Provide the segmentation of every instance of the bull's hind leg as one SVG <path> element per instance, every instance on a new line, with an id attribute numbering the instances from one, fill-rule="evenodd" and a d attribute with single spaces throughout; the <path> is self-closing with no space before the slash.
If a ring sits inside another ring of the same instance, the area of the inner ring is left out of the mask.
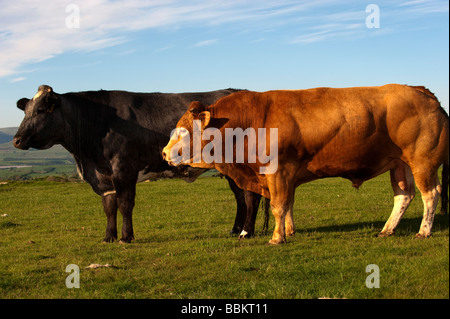
<path id="1" fill-rule="evenodd" d="M 285 221 L 285 228 L 286 236 L 291 237 L 295 235 L 295 226 L 293 218 L 293 210 L 294 198 L 291 199 L 290 204 L 286 214 Z"/>
<path id="2" fill-rule="evenodd" d="M 410 203 L 413 199 L 415 195 L 415 189 L 414 178 L 410 168 L 406 164 L 400 163 L 396 168 L 390 171 L 391 184 L 394 192 L 394 206 L 391 214 L 388 220 L 379 234 L 378 237 L 385 237 L 389 236 L 393 234 L 403 215 L 407 209 Z"/>
<path id="3" fill-rule="evenodd" d="M 431 236 L 431 230 L 433 225 L 435 213 L 439 199 L 442 189 L 437 176 L 437 169 L 433 173 L 426 177 L 422 177 L 420 173 L 418 177 L 416 177 L 417 185 L 422 195 L 422 199 L 424 204 L 424 209 L 423 218 L 420 227 L 419 231 L 416 235 L 416 238 L 425 238 Z"/>

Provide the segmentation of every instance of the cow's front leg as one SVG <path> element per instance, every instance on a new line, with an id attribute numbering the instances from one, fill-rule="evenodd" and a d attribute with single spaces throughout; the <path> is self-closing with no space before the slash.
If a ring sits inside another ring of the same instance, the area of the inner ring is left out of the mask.
<path id="1" fill-rule="evenodd" d="M 132 165 L 124 165 L 123 162 L 116 160 L 113 164 L 113 178 L 112 176 L 113 183 L 116 193 L 117 204 L 123 218 L 122 231 L 122 236 L 119 242 L 126 243 L 130 243 L 134 239 L 134 235 L 132 221 L 132 212 L 135 204 L 135 200 L 137 176 L 138 175 L 137 170 L 133 169 Z"/>
<path id="2" fill-rule="evenodd" d="M 130 243 L 134 239 L 134 235 L 132 221 L 132 213 L 135 203 L 135 184 L 131 185 L 127 185 L 126 187 L 123 186 L 118 188 L 116 194 L 118 206 L 123 218 L 122 231 L 122 236 L 120 240 L 121 243 Z"/>
<path id="3" fill-rule="evenodd" d="M 112 192 L 107 192 L 102 195 L 102 200 L 103 208 L 107 218 L 106 234 L 103 242 L 108 242 L 106 243 L 112 242 L 117 239 L 117 222 L 116 224 L 117 216 L 117 211 L 118 207 L 117 204 L 115 191 L 110 191 Z"/>

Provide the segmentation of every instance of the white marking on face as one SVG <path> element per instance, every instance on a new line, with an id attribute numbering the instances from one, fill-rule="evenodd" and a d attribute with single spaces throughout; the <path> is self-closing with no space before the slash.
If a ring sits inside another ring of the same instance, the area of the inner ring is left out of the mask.
<path id="1" fill-rule="evenodd" d="M 34 100 L 41 96 L 43 93 L 42 91 L 38 91 L 34 97 L 31 99 Z"/>

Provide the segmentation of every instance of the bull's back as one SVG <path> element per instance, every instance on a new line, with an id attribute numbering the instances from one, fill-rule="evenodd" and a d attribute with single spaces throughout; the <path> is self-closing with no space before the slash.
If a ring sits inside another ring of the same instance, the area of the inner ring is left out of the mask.
<path id="1" fill-rule="evenodd" d="M 340 176 L 355 180 L 367 180 L 390 169 L 394 164 L 393 159 L 401 159 L 408 164 L 420 157 L 429 156 L 430 152 L 435 154 L 430 165 L 440 165 L 448 154 L 448 119 L 434 95 L 423 87 L 412 87 L 401 85 L 387 85 L 380 87 L 363 87 L 339 89 L 326 88 L 292 91 L 271 91 L 263 93 L 253 99 L 259 100 L 261 114 L 255 123 L 268 128 L 277 126 L 279 138 L 279 155 L 298 162 L 308 162 L 307 169 L 317 177 Z"/>

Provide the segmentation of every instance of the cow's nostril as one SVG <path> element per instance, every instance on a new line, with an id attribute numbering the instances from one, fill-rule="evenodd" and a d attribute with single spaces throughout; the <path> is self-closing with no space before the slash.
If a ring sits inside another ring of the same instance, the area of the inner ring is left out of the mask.
<path id="1" fill-rule="evenodd" d="M 13 145 L 16 147 L 19 147 L 21 142 L 21 138 L 19 137 L 14 137 L 13 141 Z"/>

